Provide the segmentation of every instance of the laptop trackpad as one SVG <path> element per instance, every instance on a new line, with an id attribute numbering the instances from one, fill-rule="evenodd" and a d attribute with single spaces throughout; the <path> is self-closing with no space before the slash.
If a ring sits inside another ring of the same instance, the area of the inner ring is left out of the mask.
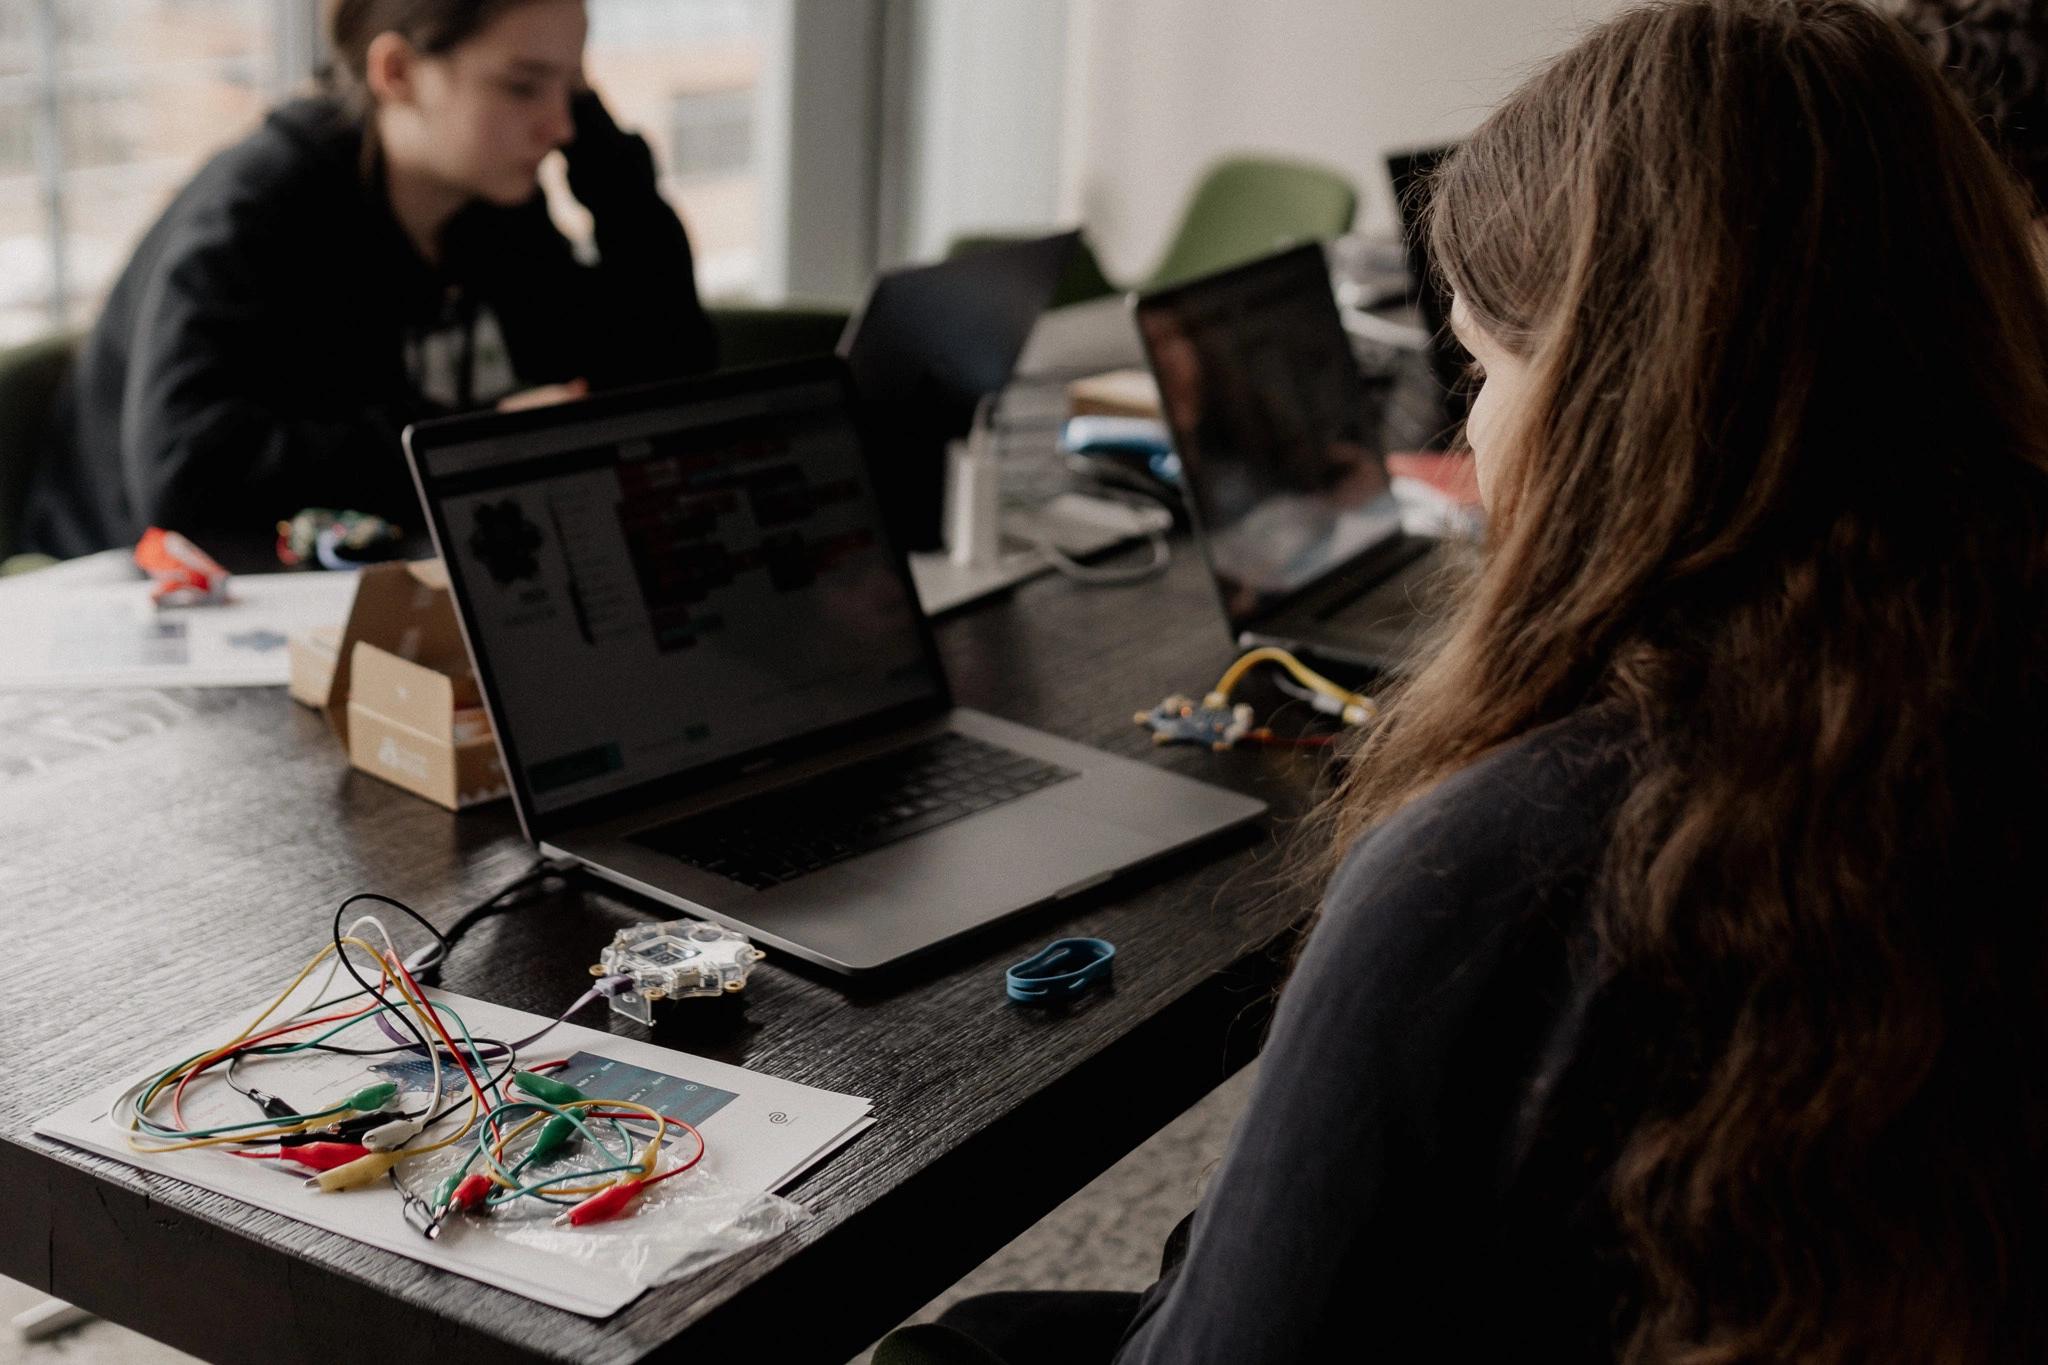
<path id="1" fill-rule="evenodd" d="M 801 879 L 734 909 L 765 932 L 797 941 L 855 968 L 875 965 L 998 918 L 1008 910 L 1051 899 L 1066 890 L 1141 860 L 1158 849 L 1158 838 L 1102 820 L 1080 817 L 1052 792 L 1043 792 Z"/>

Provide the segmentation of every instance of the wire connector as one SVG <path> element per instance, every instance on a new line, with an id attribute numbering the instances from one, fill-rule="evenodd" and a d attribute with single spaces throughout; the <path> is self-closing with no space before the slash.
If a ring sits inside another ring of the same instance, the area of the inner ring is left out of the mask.
<path id="1" fill-rule="evenodd" d="M 647 1182 L 643 1179 L 626 1179 L 588 1197 L 553 1220 L 555 1225 L 581 1226 L 618 1217 L 624 1213 Z"/>
<path id="2" fill-rule="evenodd" d="M 370 1152 L 353 1161 L 322 1173 L 306 1182 L 307 1188 L 316 1188 L 324 1192 L 336 1192 L 362 1186 L 383 1177 L 395 1165 L 407 1155 L 402 1151 Z"/>
<path id="3" fill-rule="evenodd" d="M 362 1136 L 362 1143 L 370 1152 L 392 1151 L 403 1146 L 417 1136 L 425 1126 L 425 1118 L 400 1118 L 374 1128 Z"/>
<path id="4" fill-rule="evenodd" d="M 1286 650 L 1266 646 L 1249 651 L 1233 663 L 1211 691 L 1198 702 L 1179 693 L 1168 697 L 1150 710 L 1135 713 L 1135 723 L 1151 731 L 1155 745 L 1181 742 L 1202 744 L 1221 752 L 1246 742 L 1262 744 L 1327 744 L 1328 739 L 1292 740 L 1276 736 L 1269 727 L 1257 725 L 1251 706 L 1230 701 L 1235 687 L 1253 667 L 1263 663 L 1278 664 L 1309 693 L 1316 710 L 1337 716 L 1347 726 L 1363 726 L 1378 720 L 1381 707 L 1370 697 L 1345 688 L 1307 667 Z"/>

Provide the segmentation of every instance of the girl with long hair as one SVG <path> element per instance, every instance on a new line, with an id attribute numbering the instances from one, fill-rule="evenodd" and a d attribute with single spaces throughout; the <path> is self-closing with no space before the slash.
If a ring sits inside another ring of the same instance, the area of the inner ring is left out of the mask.
<path id="1" fill-rule="evenodd" d="M 1330 879 L 1321 914 L 1285 990 L 1253 1093 L 1176 1267 L 1124 1315 L 1118 1361 L 1505 1360 L 1944 1362 L 2047 1359 L 2048 925 L 2041 872 L 2048 750 L 2048 301 L 2027 196 L 1901 27 L 1856 0 L 1672 0 L 1606 22 L 1505 101 L 1444 169 L 1433 190 L 1435 255 L 1454 291 L 1453 322 L 1485 373 L 1468 426 L 1490 513 L 1489 545 L 1449 633 L 1363 745 L 1313 827 Z"/>

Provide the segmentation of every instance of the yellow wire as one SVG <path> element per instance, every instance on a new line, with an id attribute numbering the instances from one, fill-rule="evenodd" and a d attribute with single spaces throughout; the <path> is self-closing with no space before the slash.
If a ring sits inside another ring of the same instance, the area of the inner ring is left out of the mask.
<path id="1" fill-rule="evenodd" d="M 149 1155 L 225 1145 L 263 1142 L 333 1124 L 343 1115 L 335 1114 L 298 1123 L 161 1145 L 146 1145 L 136 1140 L 139 1119 L 166 1089 L 172 1089 L 187 1076 L 210 1065 L 257 1031 L 326 958 L 343 946 L 358 946 L 378 963 L 382 986 L 395 986 L 425 1026 L 432 1027 L 423 1006 L 391 971 L 380 953 L 368 942 L 352 936 L 324 945 L 275 999 L 234 1038 L 160 1077 L 139 1100 L 140 1110 L 129 1113 L 125 1140 L 130 1149 Z M 476 1118 L 476 1096 L 472 1089 L 469 1113 L 463 1126 L 450 1137 L 432 1145 L 408 1151 L 407 1156 L 423 1155 L 451 1145 L 469 1131 Z"/>
<path id="2" fill-rule="evenodd" d="M 461 1125 L 447 1136 L 427 1145 L 405 1148 L 403 1159 L 410 1159 L 443 1150 L 461 1140 L 473 1129 L 478 1120 L 478 1101 L 477 1088 L 472 1085 L 469 1090 L 469 1108 Z M 386 981 L 396 984 L 399 992 L 412 1007 L 428 1037 L 430 1046 L 434 1046 L 432 1039 L 438 1031 L 434 1029 L 426 1009 L 423 996 L 416 997 L 407 986 L 402 974 L 394 978 L 380 954 L 378 960 Z"/>
<path id="3" fill-rule="evenodd" d="M 1241 656 L 1228 668 L 1211 692 L 1208 704 L 1215 706 L 1226 704 L 1232 691 L 1251 669 L 1262 663 L 1271 662 L 1280 665 L 1302 685 L 1343 705 L 1360 708 L 1367 720 L 1377 716 L 1379 708 L 1372 698 L 1346 689 L 1308 667 L 1287 650 L 1269 646 L 1254 649 Z"/>
<path id="4" fill-rule="evenodd" d="M 557 1110 L 598 1108 L 636 1110 L 659 1125 L 656 1135 L 646 1146 L 637 1164 L 641 1172 L 639 1180 L 652 1176 L 658 1163 L 658 1155 L 671 1123 L 667 1117 L 647 1106 L 629 1101 L 586 1098 L 556 1105 Z M 527 1130 L 554 1117 L 553 1113 L 541 1110 L 498 1139 L 490 1153 L 496 1166 L 502 1168 L 506 1146 Z M 551 1195 L 581 1195 L 598 1193 L 628 1178 L 626 1172 L 621 1172 L 599 1184 L 559 1188 L 549 1185 L 545 1187 Z M 505 1189 L 516 1189 L 521 1187 L 493 1169 L 486 1172 L 493 1183 Z"/>
<path id="5" fill-rule="evenodd" d="M 324 945 L 270 1004 L 235 1037 L 161 1076 L 139 1100 L 140 1109 L 128 1115 L 126 1143 L 131 1149 L 146 1155 L 263 1142 L 333 1124 L 342 1115 L 336 1114 L 270 1128 L 151 1146 L 136 1139 L 139 1119 L 165 1090 L 213 1063 L 257 1031 L 328 956 L 347 946 L 358 947 L 378 963 L 381 988 L 395 988 L 426 1030 L 434 1029 L 424 998 L 409 989 L 402 975 L 394 975 L 381 953 L 367 941 L 352 936 Z M 654 1139 L 648 1143 L 636 1165 L 643 1180 L 653 1175 L 658 1163 L 658 1155 L 670 1125 L 665 1116 L 646 1106 L 623 1100 L 586 1099 L 557 1108 L 605 1108 L 637 1110 L 659 1126 Z M 455 1131 L 427 1145 L 405 1148 L 399 1159 L 409 1160 L 448 1148 L 468 1136 L 477 1125 L 479 1113 L 477 1092 L 470 1086 L 468 1112 Z M 492 1155 L 501 1162 L 506 1144 L 552 1114 L 537 1114 L 498 1140 Z M 550 1191 L 562 1195 L 595 1194 L 627 1178 L 626 1172 L 602 1183 Z M 493 1171 L 490 1179 L 506 1188 L 518 1188 Z"/>

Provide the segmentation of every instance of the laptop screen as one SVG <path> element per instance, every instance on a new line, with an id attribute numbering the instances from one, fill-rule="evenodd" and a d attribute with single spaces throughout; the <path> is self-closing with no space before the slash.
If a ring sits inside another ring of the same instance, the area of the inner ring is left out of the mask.
<path id="1" fill-rule="evenodd" d="M 1327 267 L 1321 249 L 1312 244 L 1143 298 L 1135 313 L 1211 566 L 1233 629 L 1250 628 L 1283 600 L 1400 532 L 1400 521 L 1382 454 L 1373 442 L 1372 405 L 1337 312 Z"/>
<path id="2" fill-rule="evenodd" d="M 551 425 L 435 445 L 417 454 L 453 585 L 465 606 L 472 649 L 491 686 L 495 723 L 534 812 L 543 814 L 943 695 L 909 583 L 882 527 L 860 440 L 837 375 L 811 369 L 803 382 L 623 412 L 597 406 L 585 421 L 568 409 Z"/>
<path id="3" fill-rule="evenodd" d="M 1446 427 L 1453 427 L 1464 420 L 1469 403 L 1468 386 L 1462 381 L 1471 359 L 1449 329 L 1447 290 L 1436 269 L 1429 245 L 1427 219 L 1430 177 L 1457 148 L 1455 144 L 1390 154 L 1385 159 L 1400 219 L 1411 284 L 1411 297 L 1430 339 L 1428 359 L 1442 396 Z"/>

